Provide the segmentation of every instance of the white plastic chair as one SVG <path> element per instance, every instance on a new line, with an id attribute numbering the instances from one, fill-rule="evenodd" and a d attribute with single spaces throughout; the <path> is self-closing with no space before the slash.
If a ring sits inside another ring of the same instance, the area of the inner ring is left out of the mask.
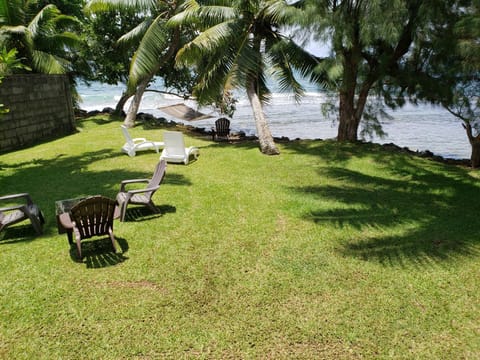
<path id="1" fill-rule="evenodd" d="M 164 147 L 164 142 L 158 142 L 150 141 L 144 138 L 134 138 L 132 139 L 130 135 L 126 126 L 122 125 L 121 124 L 121 128 L 126 141 L 121 150 L 132 157 L 136 155 L 136 151 L 148 150 L 153 149 L 158 153 L 160 148 Z"/>
<path id="2" fill-rule="evenodd" d="M 199 155 L 199 148 L 191 146 L 192 147 L 185 148 L 183 133 L 176 131 L 164 131 L 163 138 L 165 146 L 160 157 L 160 160 L 164 159 L 168 162 L 189 164 L 188 163 L 192 155 L 196 161 Z"/>

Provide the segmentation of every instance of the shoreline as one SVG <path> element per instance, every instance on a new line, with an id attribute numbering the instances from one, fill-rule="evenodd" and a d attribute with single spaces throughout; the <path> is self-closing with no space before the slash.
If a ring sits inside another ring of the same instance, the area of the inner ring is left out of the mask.
<path id="1" fill-rule="evenodd" d="M 466 167 L 470 167 L 471 162 L 468 158 L 458 159 L 445 157 L 434 154 L 431 150 L 416 151 L 412 150 L 407 147 L 402 147 L 393 143 L 380 144 L 369 141 L 360 141 L 359 139 L 358 144 L 376 144 L 388 151 L 408 154 L 414 156 L 428 159 L 450 165 L 458 165 Z M 139 112 L 137 115 L 137 121 L 142 122 L 153 128 L 172 127 L 182 127 L 193 133 L 205 135 L 211 135 L 211 131 L 203 127 L 197 127 L 193 125 L 188 125 L 161 117 L 156 117 L 150 113 Z M 100 114 L 112 114 L 115 109 L 108 107 L 100 110 L 85 111 L 87 110 L 76 109 L 75 118 L 83 118 L 93 116 Z M 241 132 L 234 133 L 236 139 L 229 142 L 258 141 L 258 136 L 248 136 Z M 307 139 L 297 138 L 293 139 L 283 136 L 281 137 L 274 137 L 274 141 L 280 143 L 284 143 L 300 141 L 307 141 Z M 326 139 L 316 138 L 318 139 L 308 139 L 308 141 L 326 141 Z"/>

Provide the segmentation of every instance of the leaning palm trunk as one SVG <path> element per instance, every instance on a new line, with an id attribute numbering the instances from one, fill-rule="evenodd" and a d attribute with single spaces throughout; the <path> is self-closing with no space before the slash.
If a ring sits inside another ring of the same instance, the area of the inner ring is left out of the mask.
<path id="1" fill-rule="evenodd" d="M 136 116 L 138 112 L 143 95 L 149 83 L 162 66 L 166 64 L 175 54 L 178 49 L 180 41 L 180 33 L 179 29 L 174 29 L 168 48 L 166 52 L 163 57 L 159 58 L 157 62 L 154 64 L 150 70 L 137 85 L 134 98 L 133 98 L 124 121 L 124 126 L 131 127 L 135 126 Z M 130 74 L 130 79 L 132 78 L 132 74 Z"/>
<path id="2" fill-rule="evenodd" d="M 280 153 L 274 142 L 274 140 L 269 128 L 269 126 L 265 117 L 260 99 L 254 88 L 254 84 L 252 83 L 247 86 L 247 94 L 253 111 L 253 115 L 255 120 L 256 128 L 259 140 L 261 152 L 267 155 L 277 155 Z"/>
<path id="3" fill-rule="evenodd" d="M 117 103 L 114 112 L 114 114 L 120 116 L 122 113 L 127 100 L 134 94 L 127 91 L 125 91 Z"/>
<path id="4" fill-rule="evenodd" d="M 128 110 L 124 123 L 125 126 L 130 128 L 135 126 L 136 115 L 137 115 L 140 106 L 141 100 L 151 78 L 147 78 L 139 83 L 136 89 L 136 91 Z"/>

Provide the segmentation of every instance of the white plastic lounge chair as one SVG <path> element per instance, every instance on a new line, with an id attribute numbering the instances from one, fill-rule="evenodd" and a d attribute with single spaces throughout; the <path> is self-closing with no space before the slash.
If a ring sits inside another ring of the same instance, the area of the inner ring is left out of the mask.
<path id="1" fill-rule="evenodd" d="M 132 157 L 136 155 L 136 151 L 139 151 L 153 149 L 158 153 L 160 148 L 164 147 L 164 142 L 156 142 L 147 140 L 144 138 L 134 138 L 132 139 L 128 131 L 127 127 L 121 124 L 121 128 L 126 141 L 121 150 Z"/>
<path id="2" fill-rule="evenodd" d="M 160 157 L 160 160 L 164 159 L 168 162 L 181 163 L 188 164 L 188 163 L 192 155 L 196 161 L 199 155 L 199 148 L 191 146 L 192 147 L 185 148 L 183 133 L 176 131 L 164 131 L 163 138 L 165 146 Z"/>

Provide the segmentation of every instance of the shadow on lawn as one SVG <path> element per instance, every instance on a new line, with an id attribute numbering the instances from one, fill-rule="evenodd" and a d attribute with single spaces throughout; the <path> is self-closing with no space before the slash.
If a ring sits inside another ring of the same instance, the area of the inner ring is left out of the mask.
<path id="1" fill-rule="evenodd" d="M 113 250 L 111 241 L 109 237 L 86 241 L 82 241 L 82 253 L 84 257 L 82 261 L 78 260 L 77 254 L 76 243 L 72 244 L 70 248 L 70 257 L 74 262 L 85 263 L 87 268 L 103 268 L 118 265 L 129 258 L 124 255 L 129 249 L 128 243 L 125 239 L 115 236 L 118 249 L 122 253 L 114 252 Z"/>
<path id="2" fill-rule="evenodd" d="M 32 160 L 21 163 L 17 163 L 13 165 L 1 163 L 0 167 L 8 169 L 13 175 L 0 177 L 0 188 L 3 194 L 29 192 L 33 200 L 40 207 L 46 218 L 44 229 L 45 235 L 56 234 L 55 201 L 62 199 L 67 199 L 90 195 L 100 194 L 115 199 L 121 180 L 150 177 L 153 172 L 156 159 L 151 161 L 151 172 L 144 167 L 137 172 L 120 167 L 112 169 L 107 168 L 95 171 L 89 170 L 88 166 L 95 162 L 118 157 L 122 157 L 129 160 L 125 155 L 113 150 L 100 150 L 83 153 L 77 156 L 69 156 L 65 154 L 58 154 L 55 158 L 45 159 L 37 159 L 32 153 Z M 181 174 L 172 174 L 168 172 L 162 186 L 191 186 L 190 180 Z"/>
<path id="3" fill-rule="evenodd" d="M 303 217 L 321 226 L 328 223 L 340 228 L 353 227 L 354 238 L 339 246 L 338 250 L 345 255 L 393 266 L 404 265 L 413 263 L 418 266 L 427 266 L 459 257 L 476 257 L 480 255 L 479 247 L 480 241 L 480 188 L 477 181 L 469 176 L 466 169 L 425 161 L 424 166 L 407 155 L 391 154 L 385 151 L 377 151 L 377 146 L 337 145 L 332 143 L 318 146 L 308 146 L 305 151 L 326 161 L 327 165 L 318 170 L 319 179 L 331 178 L 326 185 L 293 188 L 297 192 L 318 200 L 326 199 L 340 203 L 328 209 L 312 209 Z M 380 169 L 384 177 L 379 177 L 361 169 L 345 168 L 344 163 L 353 157 L 366 158 L 373 169 Z M 295 143 L 294 150 L 302 152 L 301 146 Z"/>
<path id="4" fill-rule="evenodd" d="M 35 240 L 38 236 L 35 231 L 28 219 L 23 222 L 4 229 L 0 232 L 0 245 L 12 244 L 20 242 L 29 242 Z"/>
<path id="5" fill-rule="evenodd" d="M 169 205 L 162 204 L 164 205 L 156 206 L 158 213 L 153 213 L 148 207 L 142 206 L 129 206 L 126 211 L 125 217 L 125 221 L 129 221 L 140 222 L 150 220 L 154 218 L 162 217 L 165 213 L 176 213 L 176 207 Z"/>

